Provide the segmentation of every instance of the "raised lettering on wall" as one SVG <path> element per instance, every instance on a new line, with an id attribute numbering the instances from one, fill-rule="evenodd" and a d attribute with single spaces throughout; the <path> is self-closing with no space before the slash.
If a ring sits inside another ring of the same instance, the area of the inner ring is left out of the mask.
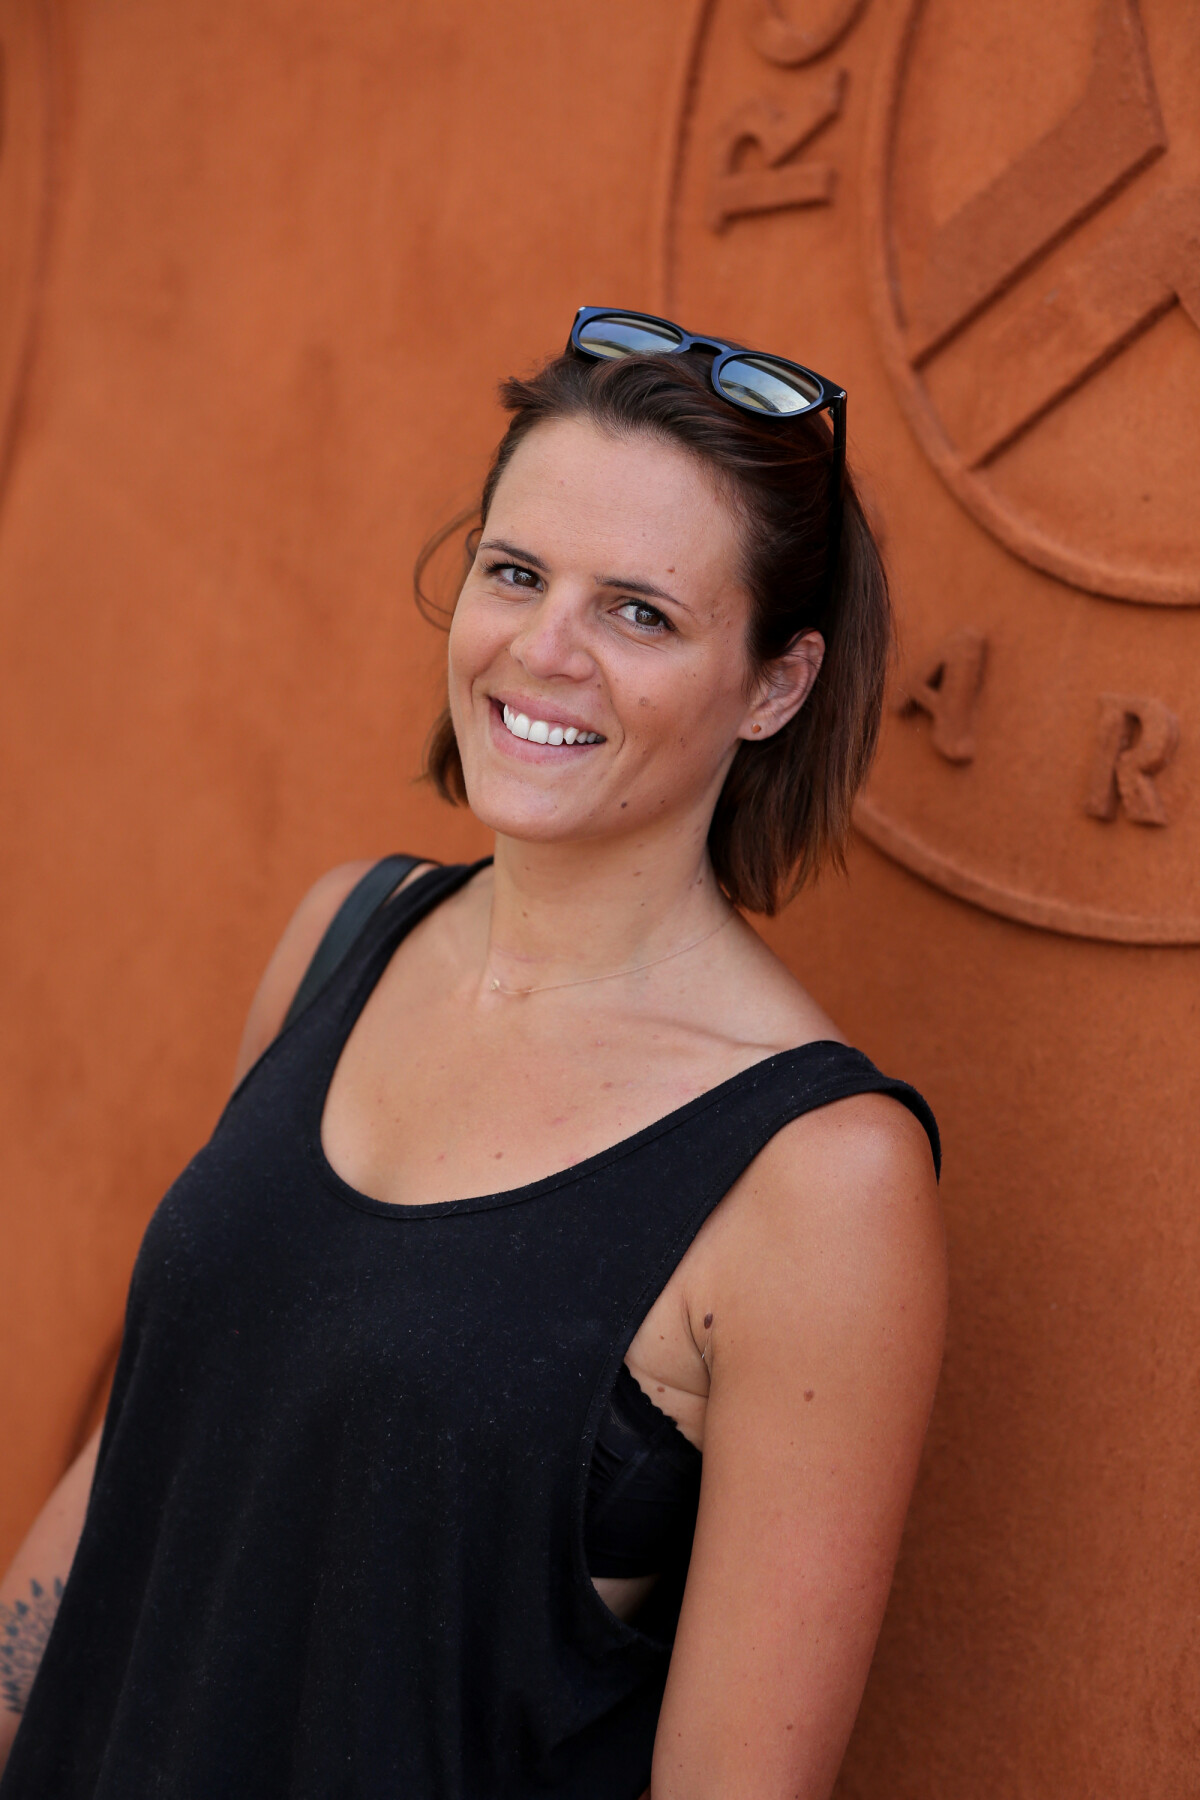
<path id="1" fill-rule="evenodd" d="M 752 0 L 749 21 L 749 35 L 752 45 L 765 60 L 780 66 L 798 67 L 818 59 L 833 49 L 849 31 L 864 9 L 865 0 L 836 0 L 825 6 L 815 25 L 801 26 L 787 16 L 780 0 Z"/>
<path id="2" fill-rule="evenodd" d="M 751 98 L 719 127 L 713 138 L 713 172 L 708 205 L 708 223 L 713 231 L 722 231 L 735 217 L 790 208 L 828 204 L 833 198 L 836 179 L 834 167 L 826 162 L 795 160 L 842 111 L 847 79 L 845 71 L 838 71 L 786 110 L 761 95 Z M 759 166 L 743 166 L 742 160 L 748 150 L 762 158 Z"/>
<path id="3" fill-rule="evenodd" d="M 1138 824 L 1164 826 L 1169 820 L 1153 778 L 1171 760 L 1179 741 L 1179 720 L 1159 699 L 1107 694 L 1100 697 L 1094 746 L 1085 804 L 1086 813 L 1099 820 L 1112 821 L 1122 806 L 1129 819 Z"/>
<path id="4" fill-rule="evenodd" d="M 960 765 L 972 761 L 976 752 L 974 718 L 986 664 L 987 640 L 980 632 L 966 626 L 953 634 L 923 663 L 897 696 L 895 709 L 903 716 L 919 710 L 930 718 L 932 746 L 947 760 Z"/>

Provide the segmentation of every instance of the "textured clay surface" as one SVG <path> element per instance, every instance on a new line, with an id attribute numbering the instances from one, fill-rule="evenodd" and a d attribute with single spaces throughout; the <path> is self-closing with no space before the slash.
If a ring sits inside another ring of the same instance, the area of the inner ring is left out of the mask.
<path id="1" fill-rule="evenodd" d="M 124 0 L 0 0 L 4 130 L 0 148 L 0 842 L 3 1446 L 0 1555 L 6 1558 L 97 1408 L 138 1237 L 161 1191 L 212 1127 L 256 976 L 298 895 L 329 864 L 399 848 L 455 859 L 484 849 L 479 830 L 412 782 L 437 693 L 442 642 L 412 611 L 408 572 L 421 539 L 472 498 L 500 422 L 493 384 L 558 347 L 580 302 L 637 305 L 798 358 L 848 386 L 851 443 L 896 579 L 902 638 L 880 760 L 861 808 L 848 881 L 827 879 L 766 933 L 863 1049 L 925 1090 L 942 1122 L 954 1299 L 946 1369 L 887 1623 L 839 1791 L 845 1800 L 1082 1800 L 1093 1795 L 1186 1796 L 1200 1762 L 1196 1179 L 1200 816 L 1200 14 L 1183 0 L 813 0 L 533 0 Z"/>

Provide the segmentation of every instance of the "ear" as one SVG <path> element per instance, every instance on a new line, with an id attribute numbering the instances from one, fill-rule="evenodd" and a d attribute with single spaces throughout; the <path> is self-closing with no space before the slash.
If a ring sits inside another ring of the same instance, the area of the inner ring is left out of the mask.
<path id="1" fill-rule="evenodd" d="M 777 733 L 793 718 L 809 695 L 820 669 L 825 651 L 824 639 L 819 632 L 809 631 L 796 638 L 784 654 L 766 666 L 756 686 L 754 699 L 738 731 L 738 736 L 751 742 L 762 742 Z"/>

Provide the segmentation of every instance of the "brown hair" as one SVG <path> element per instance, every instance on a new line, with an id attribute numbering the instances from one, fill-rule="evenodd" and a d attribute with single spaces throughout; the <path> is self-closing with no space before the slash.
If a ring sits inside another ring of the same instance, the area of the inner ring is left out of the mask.
<path id="1" fill-rule="evenodd" d="M 595 361 L 567 352 L 526 380 L 508 379 L 499 392 L 512 418 L 492 460 L 474 519 L 484 524 L 499 481 L 519 444 L 539 423 L 582 417 L 615 434 L 649 433 L 702 459 L 743 521 L 743 583 L 753 603 L 747 648 L 752 680 L 809 628 L 822 632 L 826 646 L 823 666 L 804 705 L 784 728 L 767 740 L 739 744 L 714 812 L 707 843 L 717 879 L 735 905 L 771 915 L 828 861 L 842 868 L 853 800 L 868 771 L 877 740 L 892 629 L 887 577 L 851 476 L 843 482 L 840 539 L 831 565 L 830 522 L 831 433 L 823 417 L 787 422 L 749 414 L 721 399 L 710 386 L 708 357 L 699 352 Z M 462 765 L 448 708 L 437 719 L 426 748 L 425 771 L 443 797 L 455 803 L 466 799 Z M 446 614 L 422 590 L 422 578 L 433 552 L 468 520 L 463 516 L 437 534 L 422 552 L 415 571 L 418 603 L 427 617 Z M 466 540 L 472 558 L 478 528 Z"/>

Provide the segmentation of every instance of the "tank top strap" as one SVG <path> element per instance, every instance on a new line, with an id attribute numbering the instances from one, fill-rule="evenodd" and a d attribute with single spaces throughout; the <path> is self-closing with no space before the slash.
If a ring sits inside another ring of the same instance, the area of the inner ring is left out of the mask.
<path id="1" fill-rule="evenodd" d="M 318 1013 L 327 999 L 327 1016 L 340 1019 L 346 1008 L 357 1010 L 380 977 L 387 962 L 409 932 L 492 860 L 487 857 L 471 864 L 434 865 L 388 897 L 374 910 L 309 1009 Z"/>
<path id="2" fill-rule="evenodd" d="M 434 864 L 386 898 L 377 908 L 360 936 L 359 944 L 365 948 L 370 944 L 375 933 L 392 948 L 429 913 L 494 860 L 489 856 L 470 863 Z"/>
<path id="3" fill-rule="evenodd" d="M 692 1195 L 701 1210 L 725 1194 L 774 1135 L 793 1120 L 827 1105 L 863 1093 L 881 1093 L 898 1101 L 914 1114 L 927 1133 L 936 1168 L 940 1174 L 940 1139 L 933 1113 L 924 1098 L 909 1084 L 886 1075 L 862 1052 L 835 1040 L 815 1040 L 764 1058 L 614 1147 L 603 1161 L 634 1161 L 649 1182 L 662 1181 L 674 1196 Z"/>
<path id="4" fill-rule="evenodd" d="M 751 1115 L 768 1123 L 768 1136 L 797 1117 L 831 1103 L 860 1094 L 879 1093 L 898 1101 L 912 1113 L 927 1133 L 936 1173 L 941 1173 L 941 1143 L 934 1113 L 922 1095 L 907 1082 L 885 1075 L 862 1051 L 834 1040 L 817 1040 L 782 1053 L 757 1067 L 761 1096 Z"/>
<path id="5" fill-rule="evenodd" d="M 378 905 L 311 1000 L 302 1009 L 290 1011 L 280 1031 L 242 1078 L 226 1103 L 222 1118 L 241 1103 L 248 1090 L 275 1090 L 282 1096 L 286 1082 L 294 1082 L 297 1096 L 310 1101 L 314 1083 L 328 1082 L 345 1036 L 401 940 L 440 902 L 461 887 L 492 859 L 486 858 L 472 864 L 434 865 Z"/>
<path id="6" fill-rule="evenodd" d="M 884 1074 L 862 1051 L 835 1040 L 815 1040 L 767 1057 L 582 1166 L 646 1154 L 648 1163 L 695 1163 L 696 1191 L 725 1190 L 782 1126 L 811 1111 L 857 1094 L 882 1093 L 908 1108 L 926 1130 L 938 1175 L 942 1156 L 934 1113 L 919 1092 L 907 1083 Z M 396 892 L 376 910 L 324 988 L 303 1015 L 281 1035 L 285 1039 L 295 1034 L 309 1038 L 309 1054 L 303 1058 L 323 1091 L 348 1031 L 402 940 L 434 909 L 473 878 L 492 859 L 484 858 L 472 864 L 436 865 Z"/>
<path id="7" fill-rule="evenodd" d="M 703 1223 L 771 1139 L 793 1119 L 857 1094 L 880 1093 L 896 1100 L 914 1114 L 928 1135 L 935 1166 L 940 1175 L 940 1139 L 933 1113 L 924 1098 L 908 1084 L 885 1075 L 863 1052 L 831 1039 L 808 1042 L 761 1060 L 578 1170 L 576 1187 L 604 1189 L 607 1225 L 620 1239 L 630 1281 L 618 1304 L 621 1323 L 612 1354 L 598 1385 L 606 1394 L 629 1341 Z"/>

